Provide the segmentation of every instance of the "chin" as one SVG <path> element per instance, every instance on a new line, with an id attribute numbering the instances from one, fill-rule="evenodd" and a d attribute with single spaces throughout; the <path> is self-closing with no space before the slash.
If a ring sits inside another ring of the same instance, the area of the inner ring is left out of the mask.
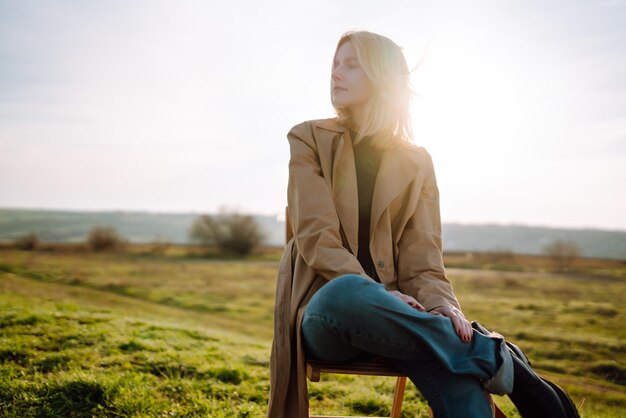
<path id="1" fill-rule="evenodd" d="M 338 107 L 344 108 L 349 107 L 352 103 L 348 101 L 344 100 L 332 100 L 332 102 L 333 106 Z"/>

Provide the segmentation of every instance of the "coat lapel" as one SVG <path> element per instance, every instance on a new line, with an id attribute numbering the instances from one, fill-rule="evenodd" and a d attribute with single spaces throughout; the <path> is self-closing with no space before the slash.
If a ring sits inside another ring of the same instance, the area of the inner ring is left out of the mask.
<path id="1" fill-rule="evenodd" d="M 355 256 L 358 252 L 358 192 L 352 140 L 348 128 L 338 123 L 337 119 L 321 119 L 313 122 L 319 127 L 324 129 L 328 134 L 332 135 L 328 140 L 320 141 L 319 147 L 329 146 L 331 148 L 325 149 L 324 155 L 332 155 L 332 175 L 331 186 L 333 199 L 335 203 L 337 213 L 351 251 Z"/>
<path id="2" fill-rule="evenodd" d="M 415 179 L 419 168 L 417 160 L 414 156 L 414 153 L 404 147 L 398 146 L 384 152 L 376 179 L 373 194 L 370 224 L 370 240 L 384 211 L 395 198 Z"/>
<path id="3" fill-rule="evenodd" d="M 339 219 L 342 226 L 352 253 L 356 255 L 358 251 L 358 192 L 354 156 L 351 139 L 348 132 L 341 134 L 333 162 L 332 187 L 333 198 L 335 202 Z"/>

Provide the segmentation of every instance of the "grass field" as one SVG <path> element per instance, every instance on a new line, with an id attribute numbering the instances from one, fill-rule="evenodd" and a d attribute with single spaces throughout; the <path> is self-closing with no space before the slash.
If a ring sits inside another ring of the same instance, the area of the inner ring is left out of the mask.
<path id="1" fill-rule="evenodd" d="M 264 253 L 247 260 L 205 259 L 175 248 L 159 253 L 133 252 L 121 254 L 63 253 L 0 251 L 0 417 L 196 417 L 257 417 L 265 415 L 269 386 L 268 369 L 277 263 L 275 255 Z M 449 275 L 467 316 L 501 333 L 522 347 L 542 374 L 566 388 L 581 407 L 583 417 L 626 417 L 626 280 L 623 263 L 605 266 L 588 263 L 583 273 L 557 274 L 512 267 L 509 261 L 507 271 L 450 268 Z M 388 413 L 394 379 L 345 376 L 329 376 L 308 387 L 314 412 L 372 415 Z M 404 417 L 427 417 L 427 409 L 421 395 L 410 386 L 405 397 Z M 507 397 L 497 397 L 496 402 L 512 417 L 518 416 Z M 450 260 L 450 265 L 465 265 L 466 260 Z"/>

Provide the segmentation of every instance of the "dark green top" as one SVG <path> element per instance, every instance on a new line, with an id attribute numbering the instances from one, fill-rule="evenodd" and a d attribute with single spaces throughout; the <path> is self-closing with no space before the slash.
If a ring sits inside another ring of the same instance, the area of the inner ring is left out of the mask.
<path id="1" fill-rule="evenodd" d="M 372 137 L 364 137 L 354 148 L 355 166 L 356 170 L 358 193 L 359 214 L 358 233 L 358 251 L 357 258 L 367 275 L 375 280 L 380 282 L 369 248 L 370 224 L 372 202 L 374 185 L 381 161 L 383 150 L 372 145 Z"/>

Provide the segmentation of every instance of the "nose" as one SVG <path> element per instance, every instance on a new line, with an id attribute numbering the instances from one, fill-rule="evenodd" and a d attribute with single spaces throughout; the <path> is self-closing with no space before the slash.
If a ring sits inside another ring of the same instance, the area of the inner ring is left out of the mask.
<path id="1" fill-rule="evenodd" d="M 341 74 L 339 70 L 339 66 L 338 66 L 334 68 L 333 69 L 331 73 L 331 79 L 334 81 L 339 81 L 341 78 Z"/>

